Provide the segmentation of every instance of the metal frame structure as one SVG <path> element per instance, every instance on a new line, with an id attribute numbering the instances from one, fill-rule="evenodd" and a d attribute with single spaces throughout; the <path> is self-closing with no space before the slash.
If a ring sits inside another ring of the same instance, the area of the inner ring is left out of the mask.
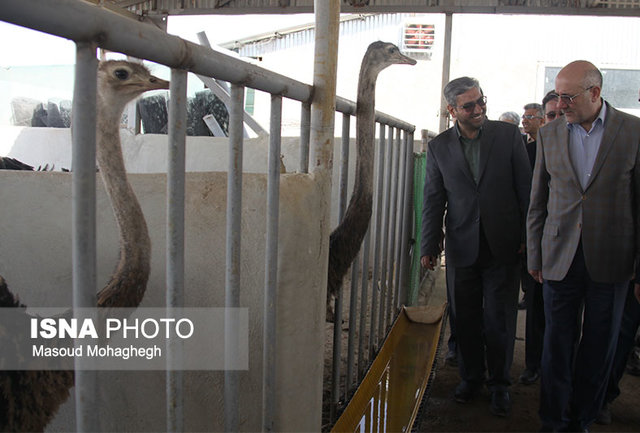
<path id="1" fill-rule="evenodd" d="M 357 14 L 370 13 L 406 12 L 425 13 L 493 13 L 518 14 L 590 15 L 623 16 L 640 16 L 640 2 L 636 0 L 366 0 L 343 0 L 340 12 Z M 140 15 L 166 14 L 173 15 L 217 14 L 271 14 L 312 13 L 314 9 L 314 0 L 280 0 L 276 2 L 272 0 L 90 0 L 96 3 L 108 4 L 112 7 L 126 8 L 132 13 Z"/>
<path id="2" fill-rule="evenodd" d="M 275 431 L 275 362 L 278 231 L 280 138 L 282 97 L 301 102 L 301 135 L 300 164 L 302 172 L 327 173 L 331 170 L 333 131 L 333 110 L 341 111 L 345 119 L 343 133 L 348 145 L 350 117 L 355 115 L 357 103 L 335 96 L 335 81 L 339 0 L 316 0 L 316 74 L 313 87 L 168 34 L 155 26 L 133 20 L 130 15 L 77 0 L 13 0 L 5 3 L 0 11 L 0 20 L 74 40 L 77 46 L 76 75 L 74 89 L 73 182 L 73 307 L 95 307 L 96 277 L 96 196 L 95 173 L 97 47 L 172 67 L 169 115 L 169 165 L 167 171 L 167 246 L 166 295 L 168 308 L 182 306 L 184 298 L 185 129 L 187 71 L 231 83 L 231 95 L 227 210 L 226 307 L 238 307 L 240 302 L 240 257 L 242 185 L 243 110 L 244 89 L 248 87 L 272 94 L 267 190 L 267 244 L 266 249 L 262 431 Z M 378 249 L 380 239 L 396 245 L 409 236 L 409 205 L 411 190 L 406 173 L 410 171 L 414 126 L 377 111 L 376 120 L 380 125 L 376 219 L 365 242 L 360 329 L 364 329 L 369 254 L 375 256 L 370 315 L 373 321 L 379 310 L 381 328 L 376 331 L 372 320 L 368 360 L 364 354 L 364 334 L 359 334 L 358 373 L 359 378 L 384 338 L 383 311 L 387 330 L 390 326 L 390 315 L 400 304 L 398 282 L 407 279 L 398 274 L 406 251 L 389 252 Z M 97 418 L 97 381 L 95 373 L 78 369 L 76 379 L 76 423 L 78 431 L 97 431 L 100 424 Z M 167 370 L 167 431 L 183 431 L 183 376 L 179 370 Z M 239 378 L 237 372 L 225 371 L 225 431 L 239 431 Z M 334 409 L 338 409 L 338 401 L 353 389 L 355 336 L 351 334 L 349 378 L 344 394 L 339 390 L 340 344 L 333 346 L 338 358 L 334 366 Z M 236 316 L 225 316 L 225 342 L 236 342 Z M 346 196 L 347 159 L 345 154 L 341 177 L 345 179 L 341 195 Z M 179 347 L 170 347 L 168 351 L 174 360 L 181 356 Z M 352 301 L 349 315 L 355 323 L 357 304 Z M 383 173 L 401 173 L 404 177 L 392 180 Z M 369 252 L 370 236 L 375 236 L 374 249 Z M 383 203 L 381 184 L 383 176 L 386 180 Z M 335 311 L 341 311 L 341 299 L 339 295 Z M 383 208 L 386 217 L 380 226 L 380 217 Z M 377 305 L 377 290 L 384 290 Z M 384 160 L 382 150 L 386 145 L 388 155 Z M 234 347 L 225 347 L 231 358 Z M 385 145 L 385 127 L 390 133 Z M 336 328 L 339 337 L 341 327 L 338 320 Z M 327 199 L 326 221 L 330 212 Z"/>

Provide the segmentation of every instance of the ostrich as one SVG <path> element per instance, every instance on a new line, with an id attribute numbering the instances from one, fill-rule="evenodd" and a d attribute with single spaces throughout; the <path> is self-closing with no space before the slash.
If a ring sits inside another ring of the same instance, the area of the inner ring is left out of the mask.
<path id="1" fill-rule="evenodd" d="M 329 261 L 327 291 L 327 321 L 333 321 L 334 314 L 330 306 L 331 299 L 337 292 L 347 271 L 358 252 L 368 227 L 372 211 L 373 173 L 373 153 L 375 134 L 375 87 L 378 74 L 387 67 L 393 64 L 406 64 L 415 65 L 417 61 L 402 54 L 394 44 L 378 41 L 369 46 L 363 58 L 360 71 L 357 93 L 356 122 L 356 145 L 357 153 L 354 189 L 348 207 L 342 220 L 330 235 Z"/>
<path id="2" fill-rule="evenodd" d="M 125 105 L 131 100 L 148 90 L 168 88 L 168 82 L 155 77 L 142 65 L 125 61 L 108 61 L 100 63 L 98 70 L 97 127 L 97 160 L 102 178 L 112 205 L 120 234 L 120 258 L 110 281 L 97 295 L 97 306 L 102 307 L 117 307 L 125 308 L 138 306 L 144 294 L 150 271 L 150 241 L 144 216 L 137 199 L 127 179 L 122 153 L 119 134 L 119 124 Z M 74 385 L 74 371 L 4 371 L 0 372 L 0 431 L 43 431 L 61 405 L 69 397 L 69 389 Z M 4 280 L 0 275 L 0 307 L 25 308 L 9 290 Z"/>

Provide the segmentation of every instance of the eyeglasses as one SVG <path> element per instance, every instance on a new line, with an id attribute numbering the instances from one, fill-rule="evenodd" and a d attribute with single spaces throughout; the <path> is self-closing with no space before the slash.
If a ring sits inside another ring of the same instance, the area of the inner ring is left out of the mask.
<path id="1" fill-rule="evenodd" d="M 533 115 L 527 114 L 520 116 L 523 118 L 521 119 L 526 119 L 530 120 L 535 118 L 542 119 L 542 117 L 540 116 Z M 554 114 L 555 116 L 555 113 Z"/>
<path id="2" fill-rule="evenodd" d="M 574 101 L 575 97 L 576 98 L 583 93 L 589 91 L 595 86 L 591 86 L 587 88 L 576 94 L 572 96 L 566 95 L 556 95 L 559 99 L 561 101 L 567 105 L 571 105 Z"/>
<path id="3" fill-rule="evenodd" d="M 482 97 L 475 101 L 469 102 L 457 107 L 462 109 L 466 111 L 467 112 L 472 112 L 477 104 L 481 107 L 487 106 L 486 105 L 487 98 L 486 96 L 482 96 Z"/>
<path id="4" fill-rule="evenodd" d="M 545 115 L 549 120 L 553 120 L 558 116 L 562 115 L 561 114 L 560 112 L 556 113 L 555 111 L 551 111 L 545 114 Z"/>

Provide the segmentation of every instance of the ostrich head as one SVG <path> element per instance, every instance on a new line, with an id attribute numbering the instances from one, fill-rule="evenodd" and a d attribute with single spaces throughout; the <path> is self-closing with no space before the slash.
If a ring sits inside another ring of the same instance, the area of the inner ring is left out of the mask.
<path id="1" fill-rule="evenodd" d="M 144 65 L 125 61 L 112 60 L 108 61 L 100 62 L 98 70 L 98 81 L 99 85 L 98 92 L 103 104 L 112 108 L 108 111 L 122 111 L 127 103 L 144 92 L 151 90 L 164 89 L 169 89 L 169 82 L 153 76 Z"/>
<path id="2" fill-rule="evenodd" d="M 364 56 L 361 71 L 369 71 L 368 74 L 377 73 L 389 66 L 395 64 L 406 64 L 413 65 L 417 64 L 416 60 L 402 54 L 396 45 L 387 42 L 377 41 L 370 44 Z"/>

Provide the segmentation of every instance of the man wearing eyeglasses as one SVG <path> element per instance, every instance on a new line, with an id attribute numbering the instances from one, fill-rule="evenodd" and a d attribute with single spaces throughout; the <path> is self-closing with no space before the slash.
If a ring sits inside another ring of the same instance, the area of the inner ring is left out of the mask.
<path id="1" fill-rule="evenodd" d="M 486 120 L 486 99 L 477 80 L 469 77 L 462 77 L 449 82 L 443 90 L 449 113 L 455 121 L 454 126 L 440 134 L 429 143 L 426 164 L 421 251 L 421 264 L 433 270 L 440 250 L 441 230 L 446 209 L 445 228 L 445 249 L 448 286 L 453 302 L 461 381 L 454 393 L 456 401 L 463 404 L 472 400 L 485 384 L 491 393 L 490 411 L 497 416 L 507 416 L 511 408 L 509 389 L 517 313 L 519 252 L 524 248 L 524 225 L 528 204 L 531 180 L 531 169 L 519 129 L 511 123 Z"/>
<path id="2" fill-rule="evenodd" d="M 555 92 L 555 90 L 550 90 L 545 96 L 542 101 L 546 123 L 548 123 L 556 119 L 556 117 L 560 117 L 562 114 L 561 110 L 557 106 L 558 100 L 558 96 Z"/>
<path id="3" fill-rule="evenodd" d="M 628 282 L 634 274 L 634 266 L 640 253 L 640 119 L 617 110 L 601 98 L 602 74 L 592 63 L 576 60 L 564 67 L 556 76 L 555 87 L 558 98 L 557 108 L 564 112 L 564 121 L 556 121 L 540 130 L 527 225 L 528 265 L 530 274 L 543 285 L 544 305 L 546 322 L 542 362 L 540 415 L 544 431 L 584 431 L 595 420 L 603 400 L 606 382 L 612 364 Z M 582 304 L 584 308 L 581 336 L 578 328 L 578 316 Z M 574 363 L 574 345 L 577 341 L 579 345 Z"/>

